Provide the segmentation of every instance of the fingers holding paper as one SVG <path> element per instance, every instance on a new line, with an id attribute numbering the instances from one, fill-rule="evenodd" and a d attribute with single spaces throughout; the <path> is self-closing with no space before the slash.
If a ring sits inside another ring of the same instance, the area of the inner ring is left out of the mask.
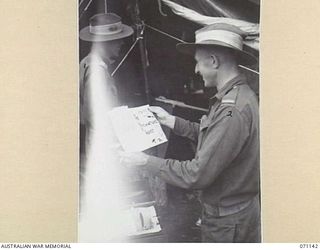
<path id="1" fill-rule="evenodd" d="M 174 127 L 175 121 L 175 116 L 174 116 L 170 114 L 162 108 L 157 106 L 150 106 L 148 109 L 153 113 L 155 114 L 157 119 L 160 123 L 161 124 L 170 128 L 171 129 L 175 128 Z"/>

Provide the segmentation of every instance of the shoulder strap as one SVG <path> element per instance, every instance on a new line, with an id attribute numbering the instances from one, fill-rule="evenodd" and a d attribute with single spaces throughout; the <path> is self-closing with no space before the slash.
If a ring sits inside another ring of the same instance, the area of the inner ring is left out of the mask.
<path id="1" fill-rule="evenodd" d="M 234 106 L 236 103 L 237 98 L 238 94 L 239 91 L 238 86 L 234 86 L 222 99 L 221 101 L 221 105 L 229 105 Z"/>

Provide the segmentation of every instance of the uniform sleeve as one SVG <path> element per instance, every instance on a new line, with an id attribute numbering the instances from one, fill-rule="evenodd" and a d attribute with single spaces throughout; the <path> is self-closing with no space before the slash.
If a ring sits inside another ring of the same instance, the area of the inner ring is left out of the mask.
<path id="1" fill-rule="evenodd" d="M 150 156 L 146 168 L 150 170 L 153 174 L 157 175 L 162 178 L 167 182 L 173 185 L 184 188 L 194 188 L 196 189 L 203 188 L 214 182 L 219 175 L 235 158 L 239 153 L 249 135 L 248 127 L 240 113 L 234 106 L 223 106 L 219 111 L 213 122 L 201 132 L 206 133 L 205 138 L 195 158 L 190 161 L 180 161 L 169 159 L 162 159 Z"/>
<path id="2" fill-rule="evenodd" d="M 197 143 L 199 132 L 199 124 L 197 123 L 188 121 L 179 117 L 176 117 L 175 123 L 173 131 L 176 134 L 180 136 L 186 137 L 193 141 Z"/>

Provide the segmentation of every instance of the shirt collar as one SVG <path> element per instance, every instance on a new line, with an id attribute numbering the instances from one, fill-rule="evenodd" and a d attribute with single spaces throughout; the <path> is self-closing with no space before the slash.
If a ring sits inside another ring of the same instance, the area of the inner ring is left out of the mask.
<path id="1" fill-rule="evenodd" d="M 235 85 L 239 85 L 244 83 L 245 81 L 245 77 L 241 74 L 240 74 L 228 81 L 216 94 L 216 95 L 210 98 L 211 99 L 218 98 L 216 99 L 221 100 L 225 94 L 227 94 Z"/>

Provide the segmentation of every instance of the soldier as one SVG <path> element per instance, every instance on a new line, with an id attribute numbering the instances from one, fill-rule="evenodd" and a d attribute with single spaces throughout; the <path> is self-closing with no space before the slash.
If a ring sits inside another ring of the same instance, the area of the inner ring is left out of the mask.
<path id="1" fill-rule="evenodd" d="M 210 99 L 210 110 L 207 116 L 202 117 L 200 124 L 187 121 L 171 115 L 159 107 L 150 107 L 151 111 L 155 113 L 160 123 L 172 129 L 175 134 L 189 138 L 197 144 L 196 154 L 193 160 L 187 161 L 181 161 L 170 159 L 162 159 L 142 153 L 121 153 L 120 160 L 123 164 L 142 167 L 171 184 L 183 188 L 201 190 L 202 218 L 201 230 L 203 242 L 261 242 L 260 223 L 259 182 L 260 171 L 259 166 L 259 109 L 256 94 L 249 88 L 246 78 L 239 72 L 238 63 L 248 65 L 256 63 L 256 58 L 243 50 L 243 32 L 235 26 L 220 23 L 207 26 L 197 31 L 195 35 L 195 43 L 178 44 L 177 49 L 182 52 L 194 55 L 196 62 L 195 72 L 201 75 L 206 87 L 217 87 L 217 94 Z"/>

